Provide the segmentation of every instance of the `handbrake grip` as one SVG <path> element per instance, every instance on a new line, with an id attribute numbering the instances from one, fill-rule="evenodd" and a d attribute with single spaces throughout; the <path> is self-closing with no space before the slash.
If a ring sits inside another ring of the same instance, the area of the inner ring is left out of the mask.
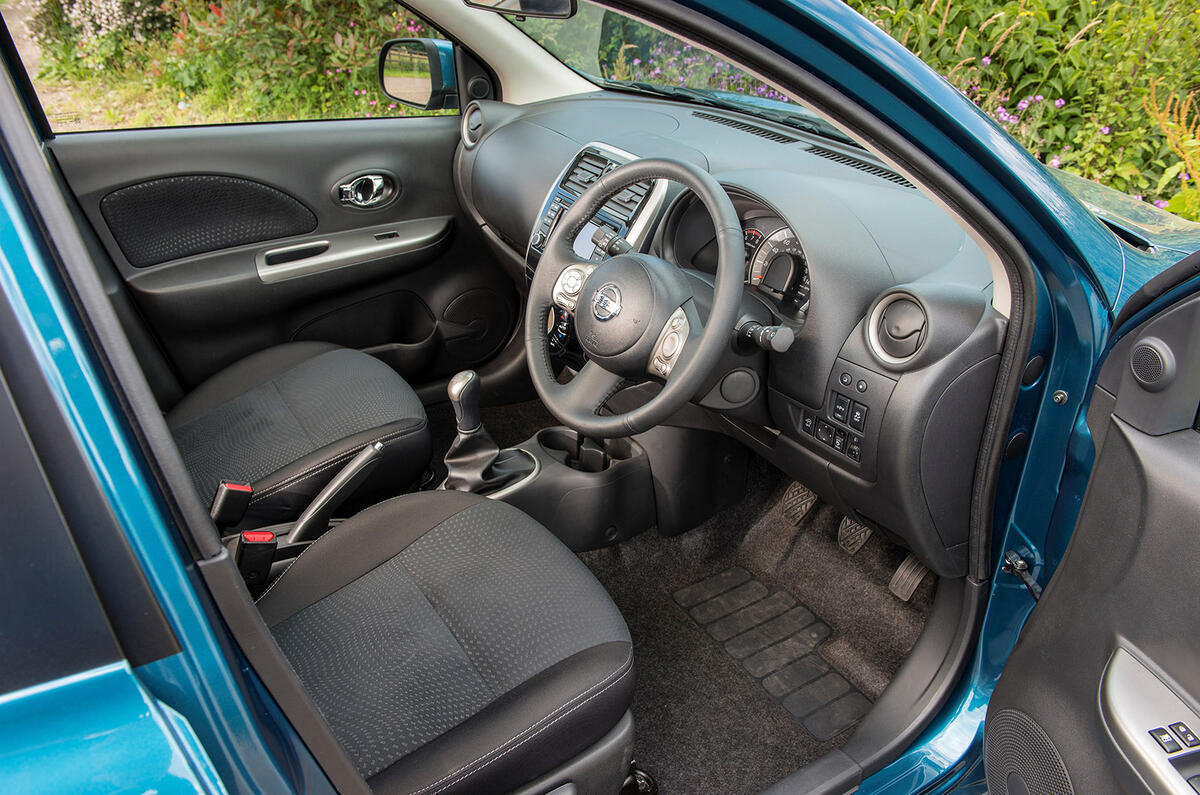
<path id="1" fill-rule="evenodd" d="M 362 449 L 318 494 L 302 514 L 287 537 L 286 544 L 292 544 L 314 540 L 326 531 L 335 511 L 357 488 L 380 460 L 383 443 L 377 442 Z"/>

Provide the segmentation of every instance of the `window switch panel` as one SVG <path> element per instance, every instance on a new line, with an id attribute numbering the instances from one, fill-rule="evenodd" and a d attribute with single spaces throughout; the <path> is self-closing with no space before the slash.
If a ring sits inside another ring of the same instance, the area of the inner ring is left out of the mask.
<path id="1" fill-rule="evenodd" d="M 1166 753 L 1171 754 L 1180 751 L 1181 747 L 1169 731 L 1166 728 L 1161 727 L 1150 730 L 1151 736 L 1156 740 Z"/>
<path id="2" fill-rule="evenodd" d="M 1179 740 L 1185 747 L 1192 748 L 1200 746 L 1200 739 L 1184 722 L 1177 722 L 1169 725 L 1170 729 Z"/>

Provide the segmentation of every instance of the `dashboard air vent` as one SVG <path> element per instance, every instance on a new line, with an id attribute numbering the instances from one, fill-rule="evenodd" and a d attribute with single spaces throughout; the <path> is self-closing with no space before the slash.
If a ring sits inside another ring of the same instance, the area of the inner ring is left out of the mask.
<path id="1" fill-rule="evenodd" d="M 752 124 L 718 115 L 701 111 L 692 111 L 694 117 L 714 122 L 773 141 L 786 144 L 797 143 L 799 139 Z"/>
<path id="2" fill-rule="evenodd" d="M 465 148 L 469 149 L 474 147 L 482 137 L 484 132 L 484 116 L 481 106 L 476 102 L 471 102 L 463 111 L 460 129 L 462 141 Z"/>
<path id="3" fill-rule="evenodd" d="M 812 146 L 807 151 L 813 154 L 876 176 L 898 185 L 909 188 L 915 189 L 914 185 L 902 176 L 890 170 L 875 164 L 819 146 Z"/>
<path id="4" fill-rule="evenodd" d="M 897 291 L 888 294 L 878 301 L 871 313 L 866 327 L 868 342 L 872 352 L 884 365 L 897 366 L 904 365 L 919 352 L 927 336 L 928 318 L 922 304 L 911 294 Z"/>
<path id="5" fill-rule="evenodd" d="M 576 197 L 580 195 L 605 173 L 614 169 L 617 165 L 604 156 L 591 151 L 585 151 L 580 154 L 562 182 L 562 187 Z"/>
<path id="6" fill-rule="evenodd" d="M 561 187 L 572 195 L 578 197 L 604 174 L 615 169 L 619 164 L 596 152 L 586 149 L 578 156 L 561 183 Z M 650 183 L 640 182 L 626 188 L 610 199 L 603 207 L 603 211 L 626 224 L 633 218 L 650 189 Z"/>

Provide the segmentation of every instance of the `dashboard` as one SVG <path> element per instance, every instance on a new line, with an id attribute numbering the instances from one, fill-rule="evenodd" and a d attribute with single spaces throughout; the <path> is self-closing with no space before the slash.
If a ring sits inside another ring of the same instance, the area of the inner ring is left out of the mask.
<path id="1" fill-rule="evenodd" d="M 984 252 L 958 223 L 905 179 L 863 150 L 733 112 L 714 113 L 681 103 L 597 92 L 526 106 L 479 101 L 464 112 L 476 120 L 455 157 L 455 179 L 461 202 L 521 285 L 531 277 L 557 220 L 594 179 L 636 157 L 668 157 L 693 163 L 711 173 L 728 193 L 742 225 L 745 269 L 742 318 L 791 329 L 795 341 L 785 350 L 747 349 L 731 337 L 728 351 L 693 403 L 709 414 L 710 423 L 799 480 L 849 516 L 898 540 L 941 576 L 965 574 L 971 486 L 1007 321 L 992 305 L 992 270 Z M 604 235 L 621 235 L 637 250 L 673 262 L 692 281 L 697 304 L 703 308 L 717 264 L 716 235 L 707 212 L 692 193 L 663 179 L 634 185 L 605 204 L 573 244 L 580 259 L 602 260 Z M 568 315 L 558 312 L 547 319 L 553 355 L 572 368 L 581 364 Z"/>

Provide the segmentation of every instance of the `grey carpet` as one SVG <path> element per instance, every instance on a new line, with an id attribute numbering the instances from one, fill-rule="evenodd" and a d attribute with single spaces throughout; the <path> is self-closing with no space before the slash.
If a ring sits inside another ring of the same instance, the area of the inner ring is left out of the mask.
<path id="1" fill-rule="evenodd" d="M 927 576 L 910 603 L 902 603 L 888 592 L 888 580 L 906 553 L 875 534 L 853 558 L 837 548 L 836 531 L 841 515 L 820 503 L 797 526 L 783 515 L 781 501 L 788 482 L 781 473 L 761 461 L 752 462 L 747 497 L 694 530 L 672 538 L 659 537 L 653 530 L 613 548 L 586 553 L 582 557 L 612 595 L 628 622 L 633 637 L 638 679 L 634 702 L 636 758 L 658 780 L 662 793 L 746 793 L 758 791 L 847 741 L 849 730 L 823 743 L 814 738 L 713 640 L 671 597 L 677 590 L 738 564 L 758 578 L 789 591 L 833 630 L 832 638 L 817 649 L 822 658 L 869 698 L 877 698 L 914 644 L 924 624 L 932 597 L 935 577 Z"/>

